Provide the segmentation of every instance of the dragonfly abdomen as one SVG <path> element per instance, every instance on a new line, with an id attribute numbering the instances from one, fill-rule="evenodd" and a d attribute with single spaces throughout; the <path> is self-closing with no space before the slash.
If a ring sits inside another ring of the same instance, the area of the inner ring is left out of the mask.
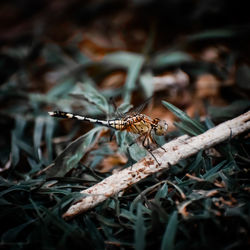
<path id="1" fill-rule="evenodd" d="M 93 123 L 100 124 L 104 126 L 108 126 L 108 127 L 110 126 L 108 122 L 109 121 L 94 119 L 87 117 L 70 113 L 68 112 L 58 111 L 54 111 L 52 112 L 48 112 L 50 116 L 61 118 L 74 119 L 83 121 L 87 121 Z"/>

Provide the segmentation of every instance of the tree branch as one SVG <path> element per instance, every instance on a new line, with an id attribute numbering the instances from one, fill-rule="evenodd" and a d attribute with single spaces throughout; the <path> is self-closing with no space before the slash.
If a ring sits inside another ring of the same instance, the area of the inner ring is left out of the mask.
<path id="1" fill-rule="evenodd" d="M 194 137 L 190 137 L 186 135 L 173 140 L 163 146 L 166 152 L 160 148 L 152 152 L 161 165 L 158 165 L 152 157 L 148 156 L 132 166 L 113 174 L 99 183 L 85 190 L 81 191 L 81 193 L 86 195 L 79 201 L 78 201 L 69 208 L 63 216 L 65 219 L 69 219 L 89 209 L 94 207 L 105 200 L 154 173 L 167 169 L 171 166 L 179 162 L 179 161 L 192 155 L 203 149 L 209 148 L 215 145 L 250 129 L 250 111 L 249 111 L 231 120 L 225 122 L 211 129 L 200 135 Z"/>

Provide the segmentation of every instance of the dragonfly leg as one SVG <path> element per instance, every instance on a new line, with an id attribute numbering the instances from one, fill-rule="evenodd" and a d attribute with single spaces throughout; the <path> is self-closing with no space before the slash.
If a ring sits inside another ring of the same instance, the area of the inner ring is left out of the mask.
<path id="1" fill-rule="evenodd" d="M 160 148 L 164 151 L 166 152 L 168 151 L 164 148 L 154 140 L 154 143 Z"/>
<path id="2" fill-rule="evenodd" d="M 140 136 L 136 138 L 132 138 L 133 140 L 129 145 L 129 146 L 133 146 L 132 145 L 137 143 L 141 140 L 143 135 L 140 135 Z"/>
<path id="3" fill-rule="evenodd" d="M 159 144 L 157 142 L 153 137 L 151 134 L 152 133 L 149 134 L 151 141 L 152 139 L 152 142 L 164 151 L 167 152 L 165 148 L 164 148 Z"/>
<path id="4" fill-rule="evenodd" d="M 115 133 L 113 130 L 110 130 L 110 142 L 113 140 Z"/>
<path id="5" fill-rule="evenodd" d="M 167 152 L 167 150 L 161 146 L 161 145 L 156 142 L 156 145 L 160 148 L 165 152 Z"/>
<path id="6" fill-rule="evenodd" d="M 147 149 L 147 150 L 153 158 L 154 158 L 158 165 L 161 165 L 161 162 L 160 164 L 154 155 L 150 150 L 151 149 Z"/>
<path id="7" fill-rule="evenodd" d="M 149 145 L 150 141 L 148 134 L 147 134 L 144 139 L 142 145 L 151 155 L 155 160 L 159 166 L 160 165 L 161 165 L 156 158 L 153 153 L 152 153 Z M 148 144 L 145 144 L 146 143 Z"/>
<path id="8" fill-rule="evenodd" d="M 136 140 L 133 140 L 129 145 L 129 147 L 136 143 Z"/>

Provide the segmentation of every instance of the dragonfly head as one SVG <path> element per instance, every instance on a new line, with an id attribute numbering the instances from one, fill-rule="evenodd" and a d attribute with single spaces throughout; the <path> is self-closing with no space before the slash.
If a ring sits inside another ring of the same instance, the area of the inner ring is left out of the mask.
<path id="1" fill-rule="evenodd" d="M 161 120 L 156 118 L 155 120 L 154 118 L 155 125 L 156 123 L 154 130 L 156 135 L 161 136 L 166 135 L 167 133 L 168 125 L 166 121 L 165 120 Z"/>

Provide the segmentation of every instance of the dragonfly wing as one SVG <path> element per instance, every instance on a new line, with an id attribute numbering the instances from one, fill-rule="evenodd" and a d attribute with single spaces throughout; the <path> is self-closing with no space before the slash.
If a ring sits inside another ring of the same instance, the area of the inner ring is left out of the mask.
<path id="1" fill-rule="evenodd" d="M 143 102 L 143 103 L 138 106 L 134 108 L 133 108 L 126 113 L 126 115 L 134 115 L 132 116 L 140 114 L 144 108 L 148 105 L 148 103 L 152 100 L 153 96 L 150 97 Z"/>
<path id="2" fill-rule="evenodd" d="M 110 106 L 114 109 L 110 112 L 110 117 L 118 118 L 122 118 L 124 117 L 124 113 L 121 112 L 117 106 L 113 97 L 110 97 L 108 103 L 109 101 Z"/>

